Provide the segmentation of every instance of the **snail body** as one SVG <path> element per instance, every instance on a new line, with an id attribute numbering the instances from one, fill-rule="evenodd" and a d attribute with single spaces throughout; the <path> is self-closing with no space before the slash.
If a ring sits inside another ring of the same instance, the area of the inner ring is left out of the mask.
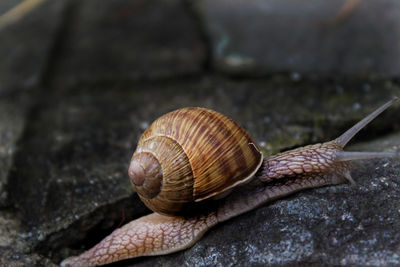
<path id="1" fill-rule="evenodd" d="M 132 183 L 144 203 L 155 212 L 135 220 L 116 230 L 94 247 L 78 256 L 69 258 L 62 262 L 60 266 L 95 266 L 135 257 L 167 254 L 190 247 L 209 229 L 219 223 L 246 212 L 264 204 L 304 189 L 342 183 L 348 181 L 352 182 L 350 160 L 398 156 L 398 152 L 348 152 L 342 150 L 353 136 L 387 108 L 400 99 L 395 98 L 380 107 L 337 138 L 331 141 L 290 150 L 264 159 L 254 141 L 246 131 L 230 119 L 223 115 L 214 111 L 202 108 L 186 108 L 174 111 L 159 118 L 144 132 L 132 157 L 128 173 Z M 203 209 L 196 209 L 196 203 L 203 202 L 210 204 Z M 191 208 L 193 214 L 186 215 Z M 216 197 L 221 199 L 211 200 Z"/>

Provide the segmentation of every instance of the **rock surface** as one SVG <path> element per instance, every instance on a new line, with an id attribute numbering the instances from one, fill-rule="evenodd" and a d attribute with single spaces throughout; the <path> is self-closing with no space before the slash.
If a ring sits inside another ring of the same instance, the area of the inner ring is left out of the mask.
<path id="1" fill-rule="evenodd" d="M 0 207 L 6 206 L 7 194 L 5 187 L 8 178 L 7 177 L 13 165 L 13 157 L 16 153 L 18 140 L 23 130 L 26 120 L 27 113 L 29 109 L 29 102 L 25 94 L 19 96 L 14 96 L 4 97 L 0 99 Z"/>
<path id="2" fill-rule="evenodd" d="M 67 9 L 65 0 L 60 1 L 46 1 L 21 18 L 17 23 L 11 24 L 4 28 L 0 27 L 0 96 L 9 91 L 24 90 L 38 86 L 41 80 L 43 75 L 46 75 L 48 61 L 52 57 L 51 53 L 54 40 L 58 31 L 58 27 L 63 24 L 63 12 Z M 7 2 L 0 4 L 0 15 L 4 13 L 20 1 Z"/>
<path id="3" fill-rule="evenodd" d="M 195 81 L 171 82 L 167 84 L 149 83 L 137 85 L 131 90 L 126 90 L 124 86 L 114 87 L 112 91 L 97 86 L 81 88 L 71 95 L 70 88 L 56 91 L 41 103 L 41 108 L 30 116 L 18 145 L 20 149 L 13 156 L 13 168 L 8 174 L 7 192 L 12 205 L 18 208 L 20 218 L 26 227 L 27 242 L 36 251 L 57 261 L 71 252 L 59 249 L 70 245 L 74 249 L 91 246 L 109 231 L 115 228 L 125 216 L 128 221 L 145 213 L 145 209 L 131 190 L 126 173 L 129 158 L 142 131 L 156 117 L 174 108 L 200 105 L 215 109 L 230 115 L 252 132 L 266 154 L 296 146 L 335 137 L 345 128 L 374 108 L 379 97 L 386 100 L 391 93 L 391 89 L 383 90 L 377 87 L 366 94 L 354 92 L 336 93 L 336 88 L 327 86 L 316 102 L 313 98 L 314 90 L 308 89 L 310 82 L 299 83 L 277 78 L 268 82 L 264 81 L 233 82 L 229 80 L 208 78 Z M 191 263 L 195 258 L 191 252 L 201 250 L 205 265 L 215 262 L 225 265 L 227 259 L 241 264 L 253 257 L 260 257 L 259 263 L 268 263 L 268 253 L 261 246 L 264 242 L 264 236 L 258 239 L 250 226 L 265 227 L 265 221 L 258 217 L 242 216 L 215 229 L 224 236 L 239 226 L 241 230 L 227 240 L 210 232 L 203 241 L 187 252 L 170 256 L 142 260 L 157 264 L 173 264 L 178 261 Z M 337 214 L 346 213 L 347 205 L 337 210 L 327 202 L 354 198 L 354 189 L 343 186 L 338 189 L 325 189 L 329 194 L 319 200 L 321 193 L 311 191 L 289 199 L 299 204 L 298 212 L 305 216 L 320 216 L 324 209 L 331 228 L 342 227 L 335 219 Z M 371 136 L 390 129 L 397 124 L 399 107 L 394 107 L 385 114 L 368 130 Z M 282 213 L 288 216 L 284 223 L 274 217 L 270 223 L 275 227 L 284 228 L 284 224 L 290 225 L 295 232 L 299 220 L 289 214 L 294 204 L 282 208 Z M 269 207 L 255 211 L 254 216 L 268 217 L 268 213 L 276 210 L 276 205 L 288 204 L 286 199 Z M 315 228 L 315 221 L 304 221 L 303 228 L 315 230 L 312 234 L 324 236 L 320 228 Z M 296 99 L 283 97 L 300 85 L 302 94 Z M 243 249 L 240 245 L 244 238 L 247 243 L 248 257 L 241 260 Z M 304 253 L 295 258 L 287 258 L 283 263 L 304 259 Z M 311 247 L 305 253 L 315 256 L 318 252 Z M 316 241 L 310 237 L 304 241 L 310 247 Z M 349 99 L 349 104 L 339 104 L 338 99 Z M 165 94 L 176 96 L 165 102 Z M 279 241 L 280 237 L 273 235 L 270 240 Z M 338 195 L 331 194 L 329 190 L 339 190 Z M 328 258 L 316 258 L 315 262 L 328 260 Z M 355 202 L 352 206 L 359 207 L 360 203 Z M 364 208 L 369 211 L 375 211 L 368 206 Z M 272 231 L 263 227 L 260 231 Z M 321 253 L 330 253 L 322 248 Z M 353 200 L 363 202 L 364 198 Z M 299 231 L 294 234 L 303 237 Z M 309 203 L 313 209 L 306 208 Z M 276 99 L 282 99 L 278 105 Z M 233 245 L 228 250 L 227 244 Z M 231 254 L 236 249 L 238 254 Z M 382 150 L 378 147 L 373 150 Z"/>
<path id="4" fill-rule="evenodd" d="M 56 265 L 65 257 L 77 254 L 92 246 L 119 225 L 149 212 L 131 189 L 126 172 L 132 152 L 141 133 L 157 117 L 171 110 L 186 106 L 202 106 L 214 109 L 230 116 L 247 129 L 257 141 L 266 155 L 291 148 L 334 138 L 383 102 L 400 93 L 399 79 L 364 76 L 336 76 L 301 75 L 300 70 L 289 75 L 272 73 L 257 79 L 251 78 L 235 79 L 221 76 L 207 68 L 210 47 L 203 35 L 206 30 L 199 28 L 197 17 L 189 11 L 188 4 L 181 1 L 84 1 L 46 1 L 19 21 L 0 32 L 0 38 L 8 37 L 7 41 L 0 43 L 0 55 L 6 55 L 0 65 L 0 209 L 0 266 Z M 306 191 L 278 201 L 215 227 L 200 242 L 190 249 L 167 256 L 129 260 L 116 266 L 144 265 L 167 266 L 186 265 L 205 266 L 285 264 L 376 265 L 397 265 L 399 260 L 399 170 L 398 160 L 371 160 L 358 165 L 353 175 L 358 186 L 343 185 Z M 358 135 L 357 140 L 366 142 L 353 149 L 381 151 L 400 145 L 400 104 L 386 112 L 369 127 Z M 19 1 L 0 4 L 0 15 Z"/>
<path id="5" fill-rule="evenodd" d="M 150 0 L 128 1 L 124 0 L 108 1 L 89 0 L 89 1 L 75 1 L 74 11 L 64 37 L 65 39 L 57 55 L 58 59 L 55 65 L 55 78 L 60 84 L 88 81 L 107 81 L 166 78 L 176 75 L 192 75 L 200 72 L 205 60 L 205 46 L 201 37 L 198 33 L 196 21 L 186 11 L 182 1 L 176 0 L 165 1 L 161 0 Z"/>
<path id="6" fill-rule="evenodd" d="M 384 159 L 357 162 L 353 177 L 358 185 L 352 186 L 348 184 L 305 191 L 273 203 L 217 226 L 205 235 L 205 237 L 190 249 L 184 252 L 158 258 L 148 258 L 132 261 L 140 266 L 174 266 L 178 265 L 201 266 L 238 266 L 248 265 L 255 266 L 305 264 L 320 264 L 340 266 L 394 266 L 400 264 L 400 238 L 398 229 L 400 229 L 400 202 L 399 198 L 400 188 L 399 173 L 400 165 L 398 159 Z M 400 134 L 396 134 L 351 148 L 363 150 L 399 149 Z"/>
<path id="7" fill-rule="evenodd" d="M 400 39 L 400 15 L 399 2 L 395 0 L 385 0 L 381 1 L 367 0 L 312 1 L 284 0 L 261 1 L 255 0 L 204 0 L 196 2 L 195 9 L 199 12 L 212 48 L 213 59 L 212 64 L 217 70 L 237 75 L 261 75 L 274 71 L 282 71 L 312 73 L 336 73 L 347 74 L 376 73 L 386 75 L 398 75 L 400 71 L 400 62 L 392 60 L 400 55 L 400 49 L 397 44 Z M 386 14 L 381 16 L 376 14 Z"/>

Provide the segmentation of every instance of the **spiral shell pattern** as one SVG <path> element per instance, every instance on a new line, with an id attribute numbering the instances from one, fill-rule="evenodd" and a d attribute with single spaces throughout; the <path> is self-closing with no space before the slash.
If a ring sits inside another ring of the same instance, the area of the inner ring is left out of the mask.
<path id="1" fill-rule="evenodd" d="M 145 131 L 138 142 L 138 146 L 133 156 L 132 161 L 142 153 L 149 153 L 156 158 L 161 167 L 162 179 L 158 194 L 151 198 L 140 196 L 144 203 L 152 210 L 165 214 L 173 215 L 180 214 L 183 207 L 187 207 L 188 203 L 197 202 L 220 194 L 233 187 L 250 179 L 261 165 L 263 157 L 255 142 L 245 130 L 231 119 L 217 112 L 208 109 L 196 107 L 192 108 L 185 108 L 173 111 L 162 116 L 152 123 L 149 128 Z M 140 189 L 133 185 L 140 195 Z"/>

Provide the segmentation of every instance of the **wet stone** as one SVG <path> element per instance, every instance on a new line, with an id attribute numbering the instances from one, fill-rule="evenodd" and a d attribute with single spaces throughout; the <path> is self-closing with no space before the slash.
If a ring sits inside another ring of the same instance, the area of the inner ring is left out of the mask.
<path id="1" fill-rule="evenodd" d="M 91 0 L 82 2 L 78 1 L 73 15 L 62 47 L 59 52 L 55 68 L 55 80 L 62 84 L 84 81 L 133 80 L 144 78 L 159 78 L 170 77 L 174 75 L 191 75 L 200 72 L 205 59 L 205 47 L 201 39 L 196 23 L 183 4 L 183 1 L 175 0 L 168 1 L 156 0 L 124 1 Z"/>
<path id="2" fill-rule="evenodd" d="M 398 45 L 400 38 L 400 3 L 395 0 L 376 1 L 372 0 L 309 1 L 287 0 L 260 1 L 256 0 L 247 1 L 237 0 L 202 0 L 193 5 L 199 14 L 211 44 L 213 67 L 221 72 L 239 75 L 257 75 L 275 72 L 325 73 L 358 74 L 372 73 L 388 76 L 398 75 L 400 71 L 400 62 L 392 59 L 400 57 L 400 49 Z M 386 14 L 381 16 L 376 14 Z"/>

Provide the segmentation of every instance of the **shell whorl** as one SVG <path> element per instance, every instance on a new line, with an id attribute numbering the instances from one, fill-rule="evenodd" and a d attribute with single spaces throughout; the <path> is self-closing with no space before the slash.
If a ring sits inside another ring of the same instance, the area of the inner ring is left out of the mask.
<path id="1" fill-rule="evenodd" d="M 152 198 L 158 195 L 161 190 L 163 173 L 162 175 L 162 169 L 158 160 L 152 153 L 148 152 L 142 152 L 135 154 L 132 158 L 131 163 L 128 171 L 130 179 L 132 184 L 140 195 L 146 198 Z"/>
<path id="2" fill-rule="evenodd" d="M 220 194 L 233 187 L 250 179 L 262 163 L 262 155 L 251 136 L 241 127 L 229 118 L 217 112 L 203 108 L 183 108 L 166 114 L 157 119 L 143 134 L 138 142 L 138 146 L 133 156 L 129 173 L 137 175 L 131 181 L 144 203 L 152 210 L 164 214 L 172 215 L 181 214 L 190 203 L 197 202 Z M 162 173 L 162 179 L 158 176 L 149 178 L 149 182 L 143 181 L 149 172 L 157 174 Z M 144 163 L 134 161 L 141 158 L 148 158 L 147 167 L 144 167 Z M 161 170 L 156 171 L 152 168 L 158 164 Z M 136 171 L 130 169 L 135 165 L 140 168 Z M 143 195 L 140 191 L 147 191 Z"/>
<path id="3" fill-rule="evenodd" d="M 161 175 L 157 179 L 147 176 L 149 187 L 158 188 L 157 194 L 150 196 L 142 193 L 146 189 L 142 186 L 137 186 L 131 177 L 132 184 L 135 189 L 146 206 L 152 210 L 164 214 L 178 214 L 183 210 L 187 202 L 193 202 L 193 175 L 189 161 L 181 146 L 174 140 L 166 136 L 153 136 L 145 140 L 140 140 L 138 147 L 132 158 L 129 173 L 138 164 L 136 159 L 142 156 L 151 154 L 158 161 Z M 149 170 L 153 163 L 151 159 L 145 163 Z M 144 181 L 143 185 L 147 184 Z"/>

